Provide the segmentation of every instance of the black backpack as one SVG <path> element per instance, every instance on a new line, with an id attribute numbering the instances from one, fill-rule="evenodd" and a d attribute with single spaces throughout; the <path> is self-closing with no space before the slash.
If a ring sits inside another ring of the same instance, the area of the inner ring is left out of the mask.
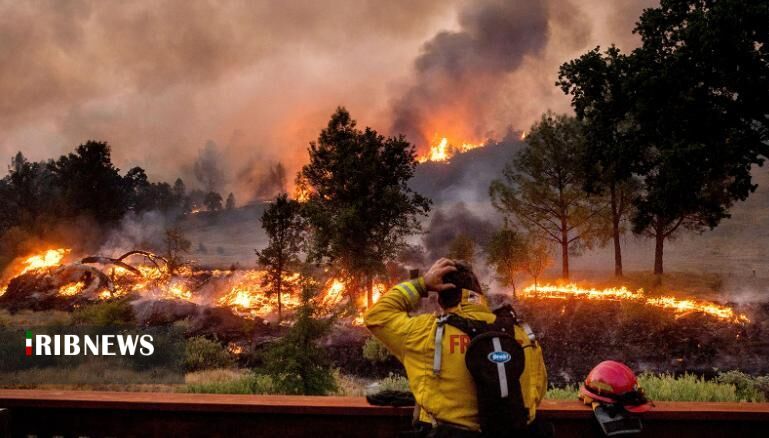
<path id="1" fill-rule="evenodd" d="M 524 370 L 525 364 L 523 347 L 515 340 L 515 326 L 519 322 L 510 304 L 494 311 L 497 318 L 492 325 L 482 321 L 467 319 L 454 314 L 450 314 L 440 319 L 439 324 L 448 324 L 460 330 L 469 336 L 471 340 L 466 351 L 465 358 L 466 365 L 476 384 L 480 427 L 484 436 L 492 437 L 515 437 L 525 435 L 528 421 L 528 410 L 525 406 L 519 379 Z"/>

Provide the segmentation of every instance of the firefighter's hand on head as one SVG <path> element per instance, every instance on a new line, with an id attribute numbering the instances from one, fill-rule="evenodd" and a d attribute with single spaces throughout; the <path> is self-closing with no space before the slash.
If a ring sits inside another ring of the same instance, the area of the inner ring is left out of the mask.
<path id="1" fill-rule="evenodd" d="M 434 291 L 439 292 L 450 289 L 455 288 L 455 285 L 450 283 L 444 283 L 443 276 L 449 273 L 456 271 L 453 260 L 445 258 L 441 258 L 432 265 L 429 270 L 425 273 L 424 278 L 425 285 L 428 291 Z"/>

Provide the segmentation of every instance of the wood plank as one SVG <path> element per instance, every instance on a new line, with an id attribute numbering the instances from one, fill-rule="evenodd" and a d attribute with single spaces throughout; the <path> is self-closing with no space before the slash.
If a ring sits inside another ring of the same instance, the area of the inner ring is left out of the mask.
<path id="1" fill-rule="evenodd" d="M 411 415 L 411 408 L 378 407 L 369 405 L 363 397 L 206 394 L 87 391 L 26 390 L 0 389 L 0 407 L 17 407 L 115 409 L 147 409 L 171 411 L 193 411 L 226 412 L 325 414 L 343 415 L 375 415 L 396 416 Z M 769 422 L 769 403 L 684 402 L 657 402 L 655 408 L 643 415 L 647 419 L 696 419 L 721 420 L 752 419 Z M 557 400 L 544 400 L 539 410 L 543 418 L 587 418 L 592 415 L 590 409 L 579 401 Z"/>

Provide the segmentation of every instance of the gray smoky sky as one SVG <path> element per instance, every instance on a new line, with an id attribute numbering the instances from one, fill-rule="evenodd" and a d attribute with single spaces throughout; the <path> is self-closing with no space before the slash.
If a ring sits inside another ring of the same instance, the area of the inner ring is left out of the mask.
<path id="1" fill-rule="evenodd" d="M 204 147 L 214 147 L 220 156 L 223 173 L 222 191 L 234 191 L 240 201 L 254 197 L 263 185 L 258 175 L 273 177 L 276 164 L 282 162 L 289 180 L 305 160 L 306 150 L 337 105 L 345 105 L 360 122 L 388 134 L 403 132 L 422 149 L 433 135 L 453 135 L 474 140 L 497 136 L 510 126 L 525 130 L 544 110 L 568 111 L 568 100 L 554 85 L 559 64 L 597 45 L 614 43 L 626 50 L 638 44 L 631 30 L 642 9 L 655 4 L 649 0 L 546 0 L 447 0 L 399 1 L 356 0 L 236 1 L 30 1 L 0 0 L 0 154 L 9 157 L 19 149 L 32 159 L 45 159 L 69 151 L 89 138 L 111 142 L 114 159 L 123 170 L 135 165 L 145 167 L 152 178 L 171 180 L 181 175 L 190 186 L 195 186 L 194 162 Z"/>

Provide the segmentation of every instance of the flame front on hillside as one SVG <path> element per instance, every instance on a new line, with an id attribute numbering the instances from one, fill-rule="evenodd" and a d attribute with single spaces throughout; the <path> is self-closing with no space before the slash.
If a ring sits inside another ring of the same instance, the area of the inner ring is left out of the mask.
<path id="1" fill-rule="evenodd" d="M 441 137 L 436 143 L 432 144 L 428 152 L 418 157 L 416 161 L 423 163 L 428 161 L 439 162 L 448 162 L 455 154 L 463 153 L 483 146 L 483 143 L 472 143 L 466 142 L 454 144 L 445 137 Z"/>
<path id="2" fill-rule="evenodd" d="M 672 296 L 647 297 L 642 288 L 632 292 L 625 286 L 601 289 L 581 287 L 575 284 L 555 285 L 547 284 L 537 286 L 531 285 L 523 290 L 523 296 L 533 298 L 564 299 L 579 299 L 613 301 L 629 301 L 673 311 L 678 316 L 693 312 L 703 313 L 721 320 L 737 323 L 745 323 L 750 322 L 746 315 L 737 313 L 730 307 L 711 302 L 689 298 L 679 298 Z"/>

